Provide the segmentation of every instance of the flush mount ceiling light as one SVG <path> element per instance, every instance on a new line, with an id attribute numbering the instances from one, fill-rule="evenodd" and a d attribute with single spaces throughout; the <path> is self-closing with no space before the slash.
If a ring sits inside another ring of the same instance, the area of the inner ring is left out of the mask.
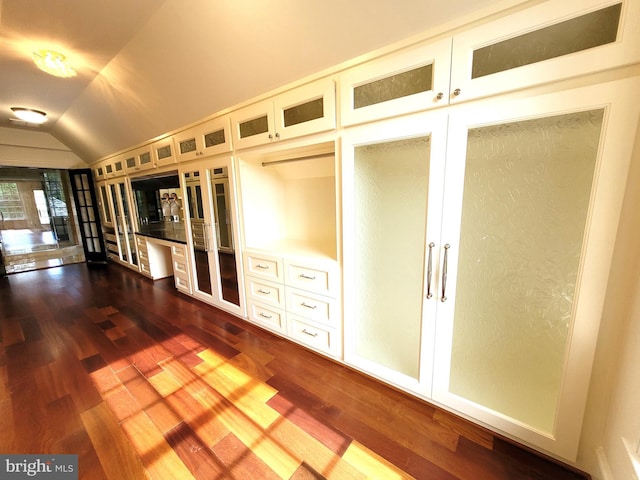
<path id="1" fill-rule="evenodd" d="M 40 50 L 33 53 L 33 59 L 38 68 L 45 72 L 54 76 L 66 78 L 76 76 L 76 71 L 70 66 L 68 64 L 65 56 L 57 52 L 49 50 Z"/>
<path id="2" fill-rule="evenodd" d="M 12 107 L 11 109 L 16 117 L 28 123 L 41 124 L 47 121 L 46 113 L 41 111 L 27 108 L 19 107 Z"/>

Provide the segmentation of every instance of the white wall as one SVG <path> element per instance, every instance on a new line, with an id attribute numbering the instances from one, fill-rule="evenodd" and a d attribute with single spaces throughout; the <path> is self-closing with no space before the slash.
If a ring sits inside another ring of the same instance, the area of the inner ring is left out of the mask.
<path id="1" fill-rule="evenodd" d="M 7 128 L 0 127 L 0 166 L 34 167 L 63 169 L 78 168 L 88 168 L 87 164 L 77 156 L 65 145 L 47 133 L 34 130 Z"/>

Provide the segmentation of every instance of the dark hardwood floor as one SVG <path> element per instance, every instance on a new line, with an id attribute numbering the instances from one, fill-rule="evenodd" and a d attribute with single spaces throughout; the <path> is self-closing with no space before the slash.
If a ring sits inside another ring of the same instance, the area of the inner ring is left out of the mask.
<path id="1" fill-rule="evenodd" d="M 183 479 L 275 479 L 410 478 L 444 480 L 578 479 L 587 477 L 498 438 L 487 431 L 288 342 L 214 308 L 177 293 L 170 278 L 154 283 L 117 265 L 90 269 L 84 263 L 0 277 L 0 453 L 70 453 L 79 455 L 79 478 L 92 480 Z"/>

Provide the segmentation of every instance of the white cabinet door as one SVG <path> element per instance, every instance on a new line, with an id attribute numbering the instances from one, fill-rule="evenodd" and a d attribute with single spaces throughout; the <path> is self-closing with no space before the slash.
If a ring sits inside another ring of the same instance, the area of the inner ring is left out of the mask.
<path id="1" fill-rule="evenodd" d="M 450 114 L 441 249 L 450 246 L 441 260 L 438 291 L 433 399 L 519 440 L 569 460 L 575 459 L 615 236 L 640 106 L 630 104 L 628 98 L 638 98 L 640 87 L 632 79 L 511 102 L 478 105 Z"/>
<path id="2" fill-rule="evenodd" d="M 333 79 L 327 78 L 310 83 L 283 93 L 272 98 L 240 109 L 231 114 L 232 131 L 234 148 L 239 149 L 251 147 L 268 143 L 331 130 L 335 127 L 335 85 Z"/>
<path id="3" fill-rule="evenodd" d="M 152 151 L 154 167 L 160 167 L 177 163 L 174 148 L 173 137 L 169 137 L 157 141 L 152 144 Z"/>
<path id="4" fill-rule="evenodd" d="M 446 115 L 436 112 L 405 117 L 351 129 L 345 132 L 342 143 L 343 258 L 345 338 L 345 362 L 402 388 L 426 397 L 430 396 L 432 365 L 436 305 L 435 282 L 438 262 L 446 138 Z"/>
<path id="5" fill-rule="evenodd" d="M 226 245 L 221 245 L 216 234 L 220 222 L 224 222 L 227 234 L 231 240 L 238 237 L 238 230 L 233 171 L 230 156 L 216 159 L 182 165 L 181 172 L 183 191 L 187 192 L 186 218 L 187 246 L 189 250 L 192 295 L 199 299 L 217 306 L 227 311 L 241 316 L 245 315 L 244 289 L 241 272 L 242 261 L 233 249 Z M 228 173 L 227 184 L 227 196 L 228 202 L 225 206 L 223 218 L 221 208 L 216 208 L 216 186 L 221 179 L 218 175 L 221 170 Z"/>
<path id="6" fill-rule="evenodd" d="M 640 95 L 640 85 L 633 79 L 508 102 L 484 101 L 449 113 L 431 112 L 349 129 L 343 136 L 343 253 L 345 340 L 345 362 L 401 388 L 434 401 L 512 438 L 571 461 L 575 459 L 620 209 L 640 110 L 640 106 L 627 101 Z"/>
<path id="7" fill-rule="evenodd" d="M 347 71 L 339 77 L 340 121 L 341 125 L 352 125 L 433 108 L 448 104 L 451 57 L 451 38 L 392 53 L 391 54 L 363 64 Z"/>
<path id="8" fill-rule="evenodd" d="M 451 102 L 457 102 L 554 81 L 640 61 L 640 4 L 634 0 L 551 0 L 455 35 L 453 45 L 451 80 Z"/>
<path id="9" fill-rule="evenodd" d="M 197 159 L 206 156 L 229 152 L 232 150 L 230 123 L 229 116 L 222 116 L 207 121 L 202 124 L 179 133 L 174 136 L 177 160 L 181 162 Z"/>

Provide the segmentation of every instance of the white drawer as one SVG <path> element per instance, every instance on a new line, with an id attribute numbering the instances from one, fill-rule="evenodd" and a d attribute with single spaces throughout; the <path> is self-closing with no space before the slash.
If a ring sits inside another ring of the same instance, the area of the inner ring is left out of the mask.
<path id="1" fill-rule="evenodd" d="M 342 342 L 339 334 L 335 329 L 321 327 L 307 323 L 302 319 L 297 318 L 293 316 L 289 316 L 290 326 L 290 336 L 297 341 L 314 349 L 338 358 L 341 354 Z"/>
<path id="2" fill-rule="evenodd" d="M 188 277 L 188 271 L 189 273 L 188 267 L 186 261 L 186 259 L 182 259 L 179 257 L 174 257 L 173 262 L 173 268 L 175 276 L 180 275 L 187 277 Z"/>
<path id="3" fill-rule="evenodd" d="M 279 283 L 283 283 L 283 263 L 281 258 L 267 255 L 249 253 L 245 253 L 245 268 L 247 274 Z"/>
<path id="4" fill-rule="evenodd" d="M 177 245 L 173 244 L 171 247 L 172 256 L 177 257 L 186 258 L 186 246 L 184 245 Z"/>
<path id="5" fill-rule="evenodd" d="M 248 305 L 249 319 L 254 322 L 275 331 L 285 334 L 286 332 L 286 324 L 284 311 L 274 307 L 262 305 L 249 300 Z"/>
<path id="6" fill-rule="evenodd" d="M 190 283 L 188 277 L 176 274 L 175 276 L 174 274 L 174 279 L 175 285 L 177 289 L 186 293 L 189 294 L 191 293 Z"/>
<path id="7" fill-rule="evenodd" d="M 287 311 L 309 320 L 320 322 L 332 327 L 339 327 L 339 321 L 338 303 L 335 299 L 295 289 L 289 287 L 285 287 L 286 297 L 286 307 Z"/>
<path id="8" fill-rule="evenodd" d="M 115 234 L 107 233 L 105 233 L 104 236 L 106 241 L 117 242 L 117 238 Z"/>
<path id="9" fill-rule="evenodd" d="M 285 284 L 294 287 L 329 296 L 336 296 L 339 290 L 337 269 L 337 265 L 327 262 L 318 262 L 314 264 L 307 261 L 299 262 L 285 259 Z"/>
<path id="10" fill-rule="evenodd" d="M 284 289 L 283 285 L 257 278 L 247 276 L 247 295 L 252 298 L 261 303 L 284 309 L 285 305 Z"/>
<path id="11" fill-rule="evenodd" d="M 146 249 L 147 247 L 146 239 L 143 237 L 136 235 L 136 242 L 138 246 L 143 248 Z"/>
<path id="12" fill-rule="evenodd" d="M 148 264 L 148 253 L 146 249 L 139 248 L 138 251 L 141 262 L 144 261 Z"/>

